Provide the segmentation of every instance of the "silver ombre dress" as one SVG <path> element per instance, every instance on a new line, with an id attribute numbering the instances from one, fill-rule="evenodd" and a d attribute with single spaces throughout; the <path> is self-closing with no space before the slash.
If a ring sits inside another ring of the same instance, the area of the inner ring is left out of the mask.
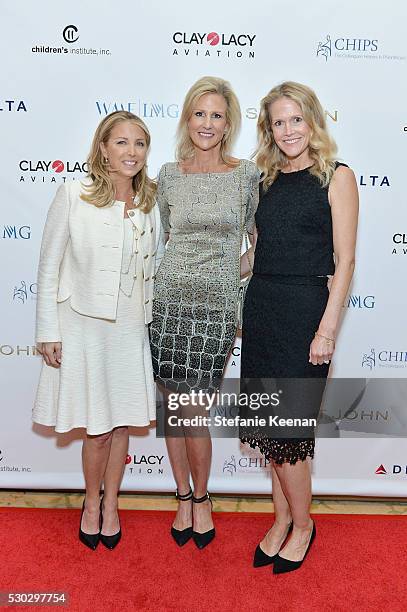
<path id="1" fill-rule="evenodd" d="M 221 381 L 226 360 L 236 334 L 242 226 L 252 231 L 258 200 L 259 173 L 254 163 L 242 159 L 240 164 L 231 171 L 225 173 L 183 174 L 176 163 L 163 164 L 159 176 L 157 198 L 164 230 L 170 234 L 167 249 L 156 277 L 153 316 L 150 332 L 153 368 L 159 382 L 168 389 L 187 392 L 193 389 L 197 390 L 212 391 L 218 388 Z"/>

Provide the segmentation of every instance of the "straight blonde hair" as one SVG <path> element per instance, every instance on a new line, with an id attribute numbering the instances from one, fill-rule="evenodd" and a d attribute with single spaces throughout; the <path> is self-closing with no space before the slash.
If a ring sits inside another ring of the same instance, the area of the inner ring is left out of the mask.
<path id="1" fill-rule="evenodd" d="M 203 95 L 210 93 L 221 95 L 225 100 L 227 105 L 226 114 L 226 119 L 228 126 L 227 131 L 221 142 L 220 151 L 220 155 L 222 160 L 226 165 L 231 166 L 236 165 L 230 162 L 230 157 L 233 145 L 240 128 L 241 122 L 241 112 L 239 102 L 229 82 L 219 78 L 210 76 L 205 76 L 198 80 L 189 90 L 185 98 L 177 130 L 177 136 L 176 157 L 177 161 L 182 162 L 193 157 L 194 151 L 194 147 L 189 134 L 188 127 L 188 123 L 197 102 Z"/>
<path id="2" fill-rule="evenodd" d="M 104 118 L 97 127 L 87 161 L 88 165 L 88 176 L 92 179 L 92 184 L 84 187 L 85 191 L 81 196 L 83 200 L 100 208 L 111 205 L 115 199 L 115 187 L 110 175 L 108 165 L 105 160 L 100 146 L 102 142 L 106 144 L 114 127 L 121 122 L 129 121 L 140 127 L 145 134 L 148 154 L 151 140 L 148 128 L 140 118 L 132 113 L 125 111 L 115 111 Z M 148 177 L 146 163 L 133 179 L 133 189 L 139 200 L 138 206 L 144 213 L 148 213 L 153 207 L 155 202 L 156 185 L 154 181 Z"/>
<path id="3" fill-rule="evenodd" d="M 272 103 L 284 97 L 293 100 L 300 108 L 305 121 L 311 129 L 309 148 L 309 154 L 313 162 L 309 172 L 318 178 L 322 186 L 326 187 L 329 183 L 335 170 L 335 157 L 337 149 L 335 142 L 328 133 L 324 112 L 316 95 L 312 89 L 297 82 L 287 81 L 275 87 L 261 100 L 260 111 L 257 126 L 258 144 L 253 156 L 262 175 L 263 187 L 265 192 L 276 178 L 278 173 L 287 163 L 287 158 L 277 145 L 273 135 L 270 114 Z"/>

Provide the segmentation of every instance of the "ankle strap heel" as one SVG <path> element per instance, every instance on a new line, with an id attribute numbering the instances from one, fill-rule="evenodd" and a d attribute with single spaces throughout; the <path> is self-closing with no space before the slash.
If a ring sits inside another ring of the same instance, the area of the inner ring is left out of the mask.
<path id="1" fill-rule="evenodd" d="M 202 496 L 203 497 L 197 498 L 193 495 L 192 494 L 192 499 L 193 503 L 201 503 L 207 501 L 205 500 L 209 500 L 212 506 L 212 501 L 209 492 L 205 492 L 207 493 Z"/>
<path id="2" fill-rule="evenodd" d="M 180 495 L 177 488 L 175 495 L 176 499 L 180 501 L 188 501 L 194 498 L 193 497 L 192 489 L 190 488 L 189 492 L 183 495 Z"/>
<path id="3" fill-rule="evenodd" d="M 199 549 L 203 549 L 214 539 L 215 535 L 215 527 L 206 532 L 202 533 L 194 531 L 193 529 L 192 536 L 196 545 Z M 212 501 L 208 492 L 200 498 L 198 498 L 192 495 L 192 502 L 196 504 L 202 503 L 206 501 L 210 501 L 212 508 Z"/>
<path id="4" fill-rule="evenodd" d="M 171 534 L 176 543 L 181 547 L 185 545 L 192 537 L 192 526 L 181 530 L 171 527 Z M 178 493 L 178 488 L 175 493 L 175 496 L 178 501 L 188 501 L 193 498 L 192 489 L 190 488 L 189 492 L 182 495 Z"/>

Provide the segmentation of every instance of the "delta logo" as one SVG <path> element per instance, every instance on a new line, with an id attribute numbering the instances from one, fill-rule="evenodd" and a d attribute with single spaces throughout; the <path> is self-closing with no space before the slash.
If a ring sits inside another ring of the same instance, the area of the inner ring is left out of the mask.
<path id="1" fill-rule="evenodd" d="M 382 463 L 376 470 L 375 473 L 376 475 L 387 474 L 387 472 Z"/>
<path id="2" fill-rule="evenodd" d="M 185 32 L 177 31 L 172 34 L 172 40 L 175 45 L 172 52 L 172 56 L 192 56 L 209 57 L 227 59 L 254 59 L 255 55 L 254 43 L 257 35 L 250 33 L 220 33 L 213 31 L 203 33 L 197 32 Z"/>
<path id="3" fill-rule="evenodd" d="M 390 471 L 386 469 L 386 468 L 383 464 L 379 464 L 381 465 L 375 470 L 375 474 L 378 475 L 402 475 L 407 476 L 407 465 L 395 464 L 393 464 Z"/>
<path id="4" fill-rule="evenodd" d="M 88 169 L 88 163 L 75 160 L 64 161 L 60 159 L 48 160 L 26 160 L 20 160 L 18 166 L 21 173 L 19 181 L 21 183 L 27 182 L 32 183 L 43 183 L 47 182 L 56 183 L 58 178 L 61 182 L 65 182 L 67 178 L 75 179 L 75 176 L 81 176 L 87 173 Z"/>

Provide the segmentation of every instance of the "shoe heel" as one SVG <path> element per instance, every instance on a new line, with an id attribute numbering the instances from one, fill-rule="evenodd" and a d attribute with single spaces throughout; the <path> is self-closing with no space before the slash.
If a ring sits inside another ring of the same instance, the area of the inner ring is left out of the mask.
<path id="1" fill-rule="evenodd" d="M 267 566 L 273 564 L 278 554 L 277 552 L 275 555 L 269 556 L 261 549 L 260 544 L 256 548 L 253 560 L 253 567 L 257 568 Z M 293 523 L 291 522 L 288 529 L 287 533 L 282 544 L 283 545 L 285 540 L 286 540 L 288 535 L 289 535 L 293 528 Z"/>
<path id="2" fill-rule="evenodd" d="M 81 513 L 80 517 L 79 536 L 79 540 L 86 546 L 92 550 L 94 550 L 97 548 L 100 538 L 100 531 L 96 534 L 89 534 L 83 531 L 81 526 L 82 524 L 82 519 L 85 507 L 85 498 L 83 501 Z"/>
<path id="3" fill-rule="evenodd" d="M 214 538 L 216 534 L 214 527 L 206 532 L 202 533 L 197 532 L 193 530 L 192 532 L 192 536 L 195 543 L 198 548 L 201 549 L 205 548 Z M 212 501 L 208 492 L 200 498 L 196 498 L 195 496 L 192 496 L 193 503 L 203 503 L 208 499 L 213 507 Z"/>
<path id="4" fill-rule="evenodd" d="M 113 550 L 117 546 L 121 539 L 122 535 L 120 524 L 120 519 L 119 521 L 119 531 L 115 534 L 108 536 L 109 535 L 104 535 L 100 532 L 100 540 L 104 546 L 110 550 Z M 103 496 L 100 505 L 100 531 L 102 529 L 103 517 L 102 505 L 103 501 Z"/>
<path id="5" fill-rule="evenodd" d="M 193 533 L 192 527 L 188 527 L 183 530 L 179 530 L 171 526 L 171 535 L 177 544 L 181 547 L 185 545 L 191 538 Z M 190 501 L 193 497 L 192 493 L 192 489 L 190 487 L 189 493 L 182 495 L 180 495 L 177 488 L 175 495 L 176 499 L 180 501 Z"/>

